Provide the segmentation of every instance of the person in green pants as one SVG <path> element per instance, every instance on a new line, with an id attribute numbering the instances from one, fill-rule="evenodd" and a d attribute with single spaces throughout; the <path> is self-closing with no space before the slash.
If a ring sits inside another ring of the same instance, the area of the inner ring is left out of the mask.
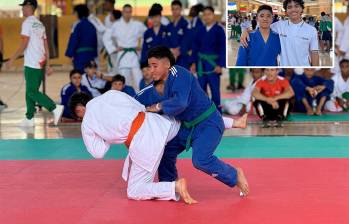
<path id="1" fill-rule="evenodd" d="M 229 69 L 229 79 L 230 83 L 228 87 L 227 85 L 227 89 L 234 91 L 237 89 L 244 89 L 243 84 L 245 72 L 246 72 L 244 68 L 233 68 Z"/>
<path id="2" fill-rule="evenodd" d="M 20 124 L 20 126 L 29 127 L 34 127 L 34 122 L 35 104 L 37 103 L 53 113 L 54 119 L 54 125 L 57 125 L 62 115 L 63 109 L 63 105 L 56 105 L 53 100 L 43 93 L 39 92 L 39 88 L 46 72 L 49 76 L 52 72 L 51 66 L 44 66 L 48 64 L 49 56 L 48 45 L 46 37 L 45 28 L 41 22 L 33 15 L 38 5 L 36 0 L 25 0 L 21 5 L 23 14 L 26 18 L 22 24 L 21 37 L 21 42 L 19 47 L 17 50 L 7 63 L 5 67 L 10 68 L 16 58 L 24 52 L 24 74 L 26 82 L 26 107 L 27 105 L 26 117 Z"/>

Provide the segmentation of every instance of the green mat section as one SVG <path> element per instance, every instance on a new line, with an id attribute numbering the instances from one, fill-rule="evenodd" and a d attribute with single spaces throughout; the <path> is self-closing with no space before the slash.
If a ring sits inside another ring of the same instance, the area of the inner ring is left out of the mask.
<path id="1" fill-rule="evenodd" d="M 349 158 L 349 137 L 344 136 L 340 137 L 327 137 L 283 136 L 275 137 L 224 137 L 215 154 L 219 157 L 224 158 Z M 80 139 L 47 139 L 39 140 L 32 139 L 28 140 L 0 140 L 0 160 L 80 160 L 93 159 L 86 150 L 82 140 Z M 104 159 L 122 159 L 126 157 L 127 152 L 125 146 L 121 145 L 113 145 Z M 181 153 L 180 158 L 191 158 L 191 151 Z"/>
<path id="2" fill-rule="evenodd" d="M 305 114 L 291 114 L 288 119 L 288 121 L 301 122 L 338 122 L 349 121 L 349 113 L 342 113 L 338 114 L 324 114 L 320 116 L 309 116 Z"/>

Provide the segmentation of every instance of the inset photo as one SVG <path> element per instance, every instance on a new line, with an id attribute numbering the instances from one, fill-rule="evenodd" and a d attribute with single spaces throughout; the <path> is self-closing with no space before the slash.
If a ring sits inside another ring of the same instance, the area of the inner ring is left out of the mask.
<path id="1" fill-rule="evenodd" d="M 334 60 L 333 21 L 333 4 L 332 0 L 276 0 L 269 1 L 259 0 L 250 0 L 246 1 L 234 0 L 228 0 L 226 9 L 227 11 L 227 65 L 229 68 L 234 67 L 303 67 L 315 67 L 330 68 L 334 66 Z"/>

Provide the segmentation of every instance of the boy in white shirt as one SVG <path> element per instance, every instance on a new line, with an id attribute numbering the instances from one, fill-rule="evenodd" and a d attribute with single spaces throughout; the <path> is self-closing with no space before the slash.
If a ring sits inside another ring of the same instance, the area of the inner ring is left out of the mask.
<path id="1" fill-rule="evenodd" d="M 57 125 L 62 115 L 64 107 L 61 105 L 56 105 L 55 102 L 46 95 L 40 92 L 39 89 L 45 73 L 49 75 L 53 72 L 48 63 L 49 57 L 48 43 L 46 37 L 45 28 L 41 22 L 33 15 L 38 5 L 36 0 L 23 0 L 25 1 L 21 4 L 24 17 L 26 17 L 22 25 L 21 35 L 22 39 L 19 47 L 12 57 L 10 59 L 6 65 L 7 68 L 11 67 L 15 59 L 17 59 L 24 51 L 24 74 L 26 82 L 26 107 L 27 105 L 26 117 L 20 124 L 20 126 L 31 127 L 35 126 L 34 122 L 35 104 L 37 103 L 53 113 L 54 117 L 54 125 Z M 45 64 L 46 66 L 46 72 L 45 69 Z"/>

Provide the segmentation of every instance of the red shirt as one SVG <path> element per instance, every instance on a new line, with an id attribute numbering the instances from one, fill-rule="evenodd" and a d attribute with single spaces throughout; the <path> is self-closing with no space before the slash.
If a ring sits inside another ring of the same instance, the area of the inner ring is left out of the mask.
<path id="1" fill-rule="evenodd" d="M 261 93 L 267 97 L 274 97 L 279 95 L 283 93 L 286 89 L 290 87 L 288 80 L 278 76 L 276 81 L 273 83 L 268 82 L 265 77 L 257 81 L 256 86 L 256 87 L 260 89 Z"/>

